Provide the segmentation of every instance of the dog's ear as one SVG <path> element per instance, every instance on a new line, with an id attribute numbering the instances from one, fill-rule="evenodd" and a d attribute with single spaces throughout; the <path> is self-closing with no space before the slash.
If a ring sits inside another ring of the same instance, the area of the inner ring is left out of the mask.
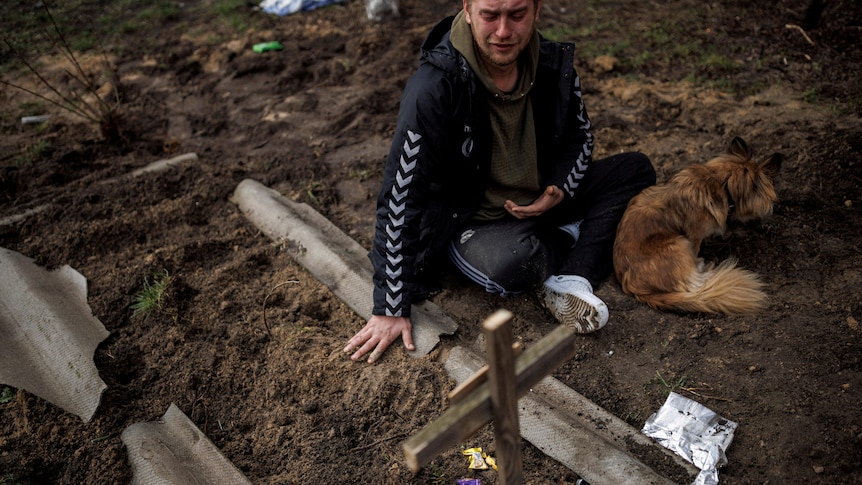
<path id="1" fill-rule="evenodd" d="M 749 149 L 745 141 L 740 137 L 734 137 L 729 145 L 728 152 L 732 155 L 740 157 L 744 159 L 750 158 L 750 154 Z"/>
<path id="2" fill-rule="evenodd" d="M 783 155 L 780 153 L 773 153 L 770 157 L 763 161 L 759 165 L 761 170 L 768 176 L 773 179 L 778 175 L 783 159 Z"/>

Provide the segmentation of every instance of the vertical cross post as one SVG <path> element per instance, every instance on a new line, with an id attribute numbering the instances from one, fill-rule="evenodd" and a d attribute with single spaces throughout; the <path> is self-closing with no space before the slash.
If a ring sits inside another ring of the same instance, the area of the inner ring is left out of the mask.
<path id="1" fill-rule="evenodd" d="M 520 432 L 515 385 L 515 360 L 512 349 L 512 314 L 504 310 L 500 310 L 484 321 L 483 328 L 486 338 L 488 361 L 488 380 L 490 388 L 491 402 L 498 467 L 500 471 L 500 483 L 504 485 L 523 485 L 522 460 L 520 449 Z"/>
<path id="2" fill-rule="evenodd" d="M 515 355 L 519 350 L 512 347 L 509 340 L 493 343 L 497 337 L 490 338 L 488 346 L 496 348 L 487 369 L 478 372 L 450 398 L 451 406 L 439 417 L 406 441 L 402 445 L 408 467 L 415 473 L 435 456 L 453 444 L 466 439 L 490 421 L 509 420 L 496 425 L 507 434 L 497 437 L 498 448 L 504 455 L 497 453 L 501 467 L 506 461 L 518 475 L 522 470 L 519 439 L 520 433 L 517 415 L 517 399 L 527 394 L 532 387 L 574 354 L 574 342 L 578 335 L 570 328 L 560 325 L 521 354 L 516 361 Z M 502 322 L 510 323 L 505 329 L 492 332 L 505 337 L 511 337 L 511 312 L 500 310 L 486 320 L 494 328 Z M 506 361 L 514 370 L 500 370 L 499 360 Z M 508 413 L 504 412 L 505 404 L 495 405 L 491 402 L 495 399 L 500 403 L 509 403 Z M 495 374 L 494 383 L 489 376 L 493 368 Z M 511 484 L 522 483 L 513 476 Z M 501 385 L 508 388 L 497 389 Z"/>

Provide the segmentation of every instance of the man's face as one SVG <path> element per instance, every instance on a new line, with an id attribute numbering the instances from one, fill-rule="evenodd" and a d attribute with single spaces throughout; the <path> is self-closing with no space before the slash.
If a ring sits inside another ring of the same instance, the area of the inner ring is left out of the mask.
<path id="1" fill-rule="evenodd" d="M 534 4 L 534 0 L 463 0 L 463 4 L 466 15 L 466 20 L 471 26 L 474 38 L 484 62 L 488 65 L 503 68 L 515 63 L 520 53 L 530 42 L 541 5 L 541 0 Z"/>

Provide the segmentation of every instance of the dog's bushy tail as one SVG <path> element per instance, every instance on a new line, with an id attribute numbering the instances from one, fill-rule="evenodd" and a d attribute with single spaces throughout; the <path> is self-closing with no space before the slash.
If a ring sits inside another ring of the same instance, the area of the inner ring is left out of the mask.
<path id="1" fill-rule="evenodd" d="M 669 309 L 691 312 L 722 313 L 732 315 L 750 314 L 761 310 L 766 304 L 766 294 L 762 291 L 763 285 L 756 273 L 736 267 L 736 259 L 730 258 L 714 267 L 695 271 L 690 278 L 687 291 L 647 295 L 641 298 L 645 303 L 656 308 Z"/>

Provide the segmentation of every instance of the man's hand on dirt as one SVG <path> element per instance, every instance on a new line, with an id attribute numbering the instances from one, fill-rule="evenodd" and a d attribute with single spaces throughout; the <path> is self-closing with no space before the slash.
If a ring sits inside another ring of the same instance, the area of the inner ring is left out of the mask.
<path id="1" fill-rule="evenodd" d="M 370 352 L 367 362 L 372 364 L 379 359 L 392 342 L 401 336 L 406 349 L 410 351 L 415 350 L 411 332 L 412 326 L 409 318 L 374 315 L 368 321 L 363 329 L 350 339 L 343 351 L 353 353 L 350 357 L 352 361 L 357 361 Z"/>
<path id="2" fill-rule="evenodd" d="M 564 193 L 559 187 L 551 185 L 547 187 L 543 193 L 534 201 L 530 204 L 525 206 L 521 206 L 510 200 L 505 201 L 504 207 L 514 218 L 522 219 L 539 216 L 546 212 L 561 202 L 564 197 Z"/>

